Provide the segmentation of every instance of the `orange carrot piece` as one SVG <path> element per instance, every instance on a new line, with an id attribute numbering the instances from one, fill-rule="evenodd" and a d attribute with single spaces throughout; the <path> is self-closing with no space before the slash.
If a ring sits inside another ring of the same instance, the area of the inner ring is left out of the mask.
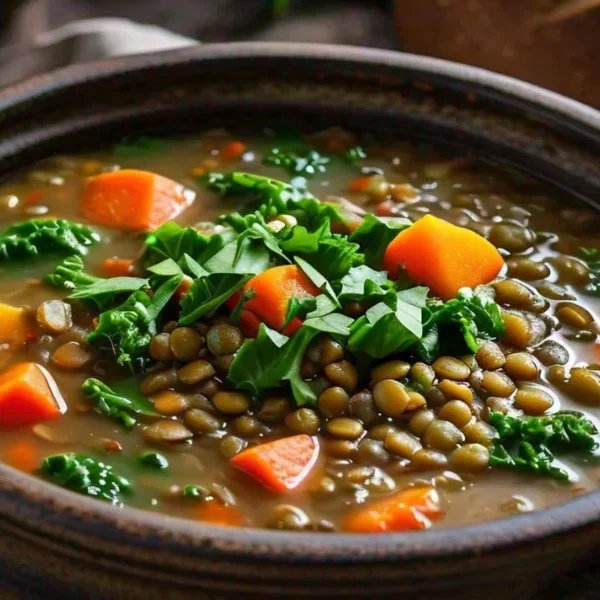
<path id="1" fill-rule="evenodd" d="M 283 493 L 297 488 L 308 475 L 316 463 L 319 452 L 319 446 L 316 438 L 303 434 L 293 436 L 258 445 L 239 453 L 230 460 L 231 464 L 251 476 L 268 489 L 277 493 Z"/>
<path id="2" fill-rule="evenodd" d="M 249 280 L 243 288 L 244 293 L 253 289 L 254 295 L 245 305 L 242 313 L 243 321 L 250 323 L 259 324 L 263 322 L 273 329 L 281 330 L 285 323 L 289 305 L 292 298 L 302 299 L 319 295 L 320 291 L 297 265 L 285 265 L 271 268 Z M 299 318 L 294 318 L 283 331 L 287 335 L 292 335 L 301 326 L 302 322 Z M 230 309 L 234 309 L 240 297 L 239 293 L 228 300 L 227 305 Z M 253 320 L 246 312 L 252 313 L 258 320 Z"/>
<path id="3" fill-rule="evenodd" d="M 503 258 L 495 247 L 483 237 L 468 229 L 457 226 L 431 215 L 427 215 L 410 227 L 400 232 L 388 246 L 384 255 L 383 266 L 389 273 L 391 278 L 397 278 L 402 264 L 406 269 L 408 276 L 417 283 L 427 285 L 434 294 L 446 300 L 454 297 L 461 287 L 472 287 L 492 281 L 504 265 Z"/>
<path id="4" fill-rule="evenodd" d="M 183 298 L 189 291 L 193 283 L 193 279 L 189 276 L 185 275 L 181 283 L 177 289 L 175 293 L 177 300 L 181 301 Z"/>
<path id="5" fill-rule="evenodd" d="M 23 344 L 30 338 L 33 331 L 32 325 L 27 317 L 27 313 L 23 308 L 15 307 L 11 305 L 0 303 L 0 342 L 9 343 L 17 345 Z"/>
<path id="6" fill-rule="evenodd" d="M 127 258 L 120 258 L 115 256 L 115 257 L 104 259 L 100 265 L 99 270 L 101 275 L 108 278 L 130 276 L 133 270 L 134 260 Z"/>
<path id="7" fill-rule="evenodd" d="M 58 418 L 66 409 L 66 405 L 52 377 L 44 367 L 32 362 L 28 362 L 15 365 L 0 375 L 0 428 L 12 429 Z"/>
<path id="8" fill-rule="evenodd" d="M 243 142 L 239 141 L 232 141 L 223 148 L 220 153 L 221 158 L 226 161 L 234 161 L 240 158 L 246 151 L 247 147 Z"/>
<path id="9" fill-rule="evenodd" d="M 342 521 L 342 530 L 346 532 L 359 533 L 380 533 L 392 531 L 396 532 L 426 529 L 431 525 L 430 521 L 442 518 L 444 512 L 440 509 L 437 491 L 431 486 L 408 488 L 393 496 L 369 503 L 368 505 L 349 512 Z"/>
<path id="10" fill-rule="evenodd" d="M 40 463 L 37 449 L 32 442 L 24 440 L 19 440 L 8 447 L 4 452 L 3 458 L 4 462 L 17 469 L 24 472 L 31 473 L 35 472 L 38 468 Z"/>
<path id="11" fill-rule="evenodd" d="M 136 170 L 121 170 L 102 174 L 88 178 L 82 199 L 82 211 L 86 218 L 97 224 L 124 230 L 145 230 L 154 229 L 175 217 L 191 204 L 191 198 L 184 193 L 184 187 L 176 182 L 151 172 Z"/>
<path id="12" fill-rule="evenodd" d="M 207 523 L 223 526 L 239 527 L 245 525 L 245 519 L 243 515 L 238 509 L 233 506 L 224 504 L 217 500 L 209 500 L 200 504 L 198 508 L 197 515 L 200 520 Z"/>
<path id="13" fill-rule="evenodd" d="M 367 176 L 358 178 L 350 182 L 349 188 L 351 192 L 360 193 L 365 192 L 373 180 L 372 174 Z"/>

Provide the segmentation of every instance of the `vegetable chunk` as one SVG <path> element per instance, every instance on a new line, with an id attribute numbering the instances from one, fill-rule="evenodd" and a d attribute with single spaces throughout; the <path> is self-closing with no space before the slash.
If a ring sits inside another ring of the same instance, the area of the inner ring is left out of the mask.
<path id="1" fill-rule="evenodd" d="M 460 288 L 473 287 L 490 282 L 496 277 L 504 264 L 502 257 L 496 248 L 484 238 L 473 231 L 457 226 L 431 215 L 427 215 L 410 227 L 400 232 L 388 246 L 384 255 L 383 265 L 392 278 L 397 278 L 402 264 L 406 269 L 408 275 L 413 281 L 427 285 L 434 294 L 446 300 L 454 297 Z"/>
<path id="2" fill-rule="evenodd" d="M 32 332 L 32 327 L 30 324 L 24 309 L 20 307 L 15 307 L 11 305 L 0 303 L 0 342 L 9 343 L 16 345 L 20 345 L 25 343 Z"/>
<path id="3" fill-rule="evenodd" d="M 227 505 L 217 500 L 209 500 L 200 504 L 197 513 L 198 518 L 202 521 L 210 524 L 231 527 L 241 527 L 246 523 L 243 515 L 238 509 L 233 506 Z"/>
<path id="4" fill-rule="evenodd" d="M 36 363 L 30 362 L 18 364 L 14 366 L 0 376 L 0 428 L 13 429 L 55 419 L 66 411 L 66 406 L 51 375 L 42 367 Z"/>
<path id="5" fill-rule="evenodd" d="M 88 179 L 82 198 L 82 210 L 85 217 L 97 224 L 124 230 L 148 230 L 156 228 L 177 216 L 191 203 L 191 197 L 186 196 L 183 186 L 174 181 L 151 172 L 136 170 L 122 170 L 103 174 Z"/>
<path id="6" fill-rule="evenodd" d="M 278 493 L 285 493 L 298 487 L 311 471 L 317 460 L 319 452 L 319 446 L 316 438 L 302 434 L 277 440 L 259 445 L 242 452 L 231 459 L 231 464 L 245 472 L 271 491 Z"/>
<path id="7" fill-rule="evenodd" d="M 439 506 L 439 499 L 436 490 L 430 486 L 409 488 L 391 497 L 372 503 L 348 513 L 342 523 L 342 531 L 356 533 L 373 533 L 396 532 L 426 529 L 431 525 L 430 521 L 439 519 L 444 515 Z"/>
<path id="8" fill-rule="evenodd" d="M 241 314 L 241 321 L 248 336 L 256 337 L 258 330 L 257 325 L 262 322 L 279 331 L 285 326 L 290 303 L 292 299 L 300 300 L 317 296 L 321 293 L 319 289 L 309 278 L 300 267 L 293 265 L 285 265 L 271 268 L 249 280 L 243 288 L 243 293 L 252 295 L 251 299 L 247 301 Z M 301 320 L 295 316 L 283 331 L 286 335 L 293 335 L 302 324 Z M 239 299 L 239 294 L 227 304 L 233 308 Z"/>

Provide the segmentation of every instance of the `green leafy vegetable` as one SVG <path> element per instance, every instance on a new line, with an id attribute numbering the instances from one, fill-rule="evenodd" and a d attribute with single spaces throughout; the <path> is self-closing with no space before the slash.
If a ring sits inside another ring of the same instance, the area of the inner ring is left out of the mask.
<path id="1" fill-rule="evenodd" d="M 14 224 L 0 235 L 0 263 L 11 260 L 20 260 L 57 254 L 66 255 L 83 255 L 87 252 L 87 248 L 100 240 L 100 236 L 90 228 L 84 225 L 61 219 L 44 219 L 40 218 Z"/>
<path id="2" fill-rule="evenodd" d="M 147 452 L 142 454 L 138 457 L 138 461 L 140 465 L 146 466 L 158 470 L 164 470 L 169 467 L 169 463 L 166 457 L 161 454 L 154 452 Z"/>
<path id="3" fill-rule="evenodd" d="M 354 164 L 363 159 L 367 156 L 365 152 L 361 146 L 354 146 L 345 152 L 344 157 L 347 161 Z"/>
<path id="4" fill-rule="evenodd" d="M 395 294 L 393 283 L 388 280 L 386 271 L 377 271 L 365 265 L 361 265 L 356 267 L 351 268 L 339 282 L 339 298 L 341 302 L 354 301 L 369 304 L 376 299 L 382 299 L 390 294 Z"/>
<path id="5" fill-rule="evenodd" d="M 132 415 L 137 414 L 153 416 L 157 415 L 152 406 L 143 396 L 129 397 L 119 394 L 102 382 L 94 378 L 90 378 L 85 381 L 82 386 L 82 393 L 89 399 L 94 401 L 94 409 L 100 413 L 115 419 L 123 424 L 125 427 L 130 428 L 136 424 L 136 418 Z"/>
<path id="6" fill-rule="evenodd" d="M 380 268 L 382 263 L 384 254 L 389 244 L 400 232 L 408 227 L 412 224 L 410 220 L 397 217 L 378 217 L 371 214 L 366 214 L 362 222 L 354 232 L 350 236 L 349 240 L 358 244 L 364 252 L 366 264 L 375 269 Z"/>
<path id="7" fill-rule="evenodd" d="M 323 293 L 330 298 L 331 301 L 337 306 L 339 306 L 339 302 L 335 293 L 331 285 L 327 279 L 309 263 L 300 257 L 296 257 L 295 261 L 302 270 L 316 287 Z"/>
<path id="8" fill-rule="evenodd" d="M 258 274 L 268 269 L 271 265 L 271 256 L 269 251 L 262 241 L 246 237 L 229 243 L 201 266 L 209 272 L 216 273 Z"/>
<path id="9" fill-rule="evenodd" d="M 592 454 L 597 448 L 598 444 L 595 438 L 598 432 L 594 424 L 581 413 L 573 412 L 559 412 L 551 415 L 539 417 L 514 417 L 493 411 L 490 416 L 490 424 L 497 429 L 498 436 L 494 443 L 489 463 L 491 467 L 531 472 L 562 480 L 570 478 L 568 472 L 555 462 L 557 456 L 568 454 Z"/>
<path id="10" fill-rule="evenodd" d="M 270 152 L 263 160 L 264 163 L 284 168 L 290 176 L 299 175 L 310 177 L 318 173 L 324 173 L 330 161 L 329 157 L 321 155 L 317 150 L 308 148 L 296 152 L 274 147 Z"/>
<path id="11" fill-rule="evenodd" d="M 333 313 L 325 316 L 308 319 L 293 337 L 289 338 L 261 324 L 257 338 L 247 340 L 237 354 L 229 370 L 228 379 L 234 386 L 248 391 L 257 396 L 269 389 L 277 387 L 284 382 L 289 382 L 295 399 L 298 405 L 316 403 L 317 397 L 314 391 L 301 375 L 301 365 L 305 351 L 312 340 L 321 332 L 328 333 L 342 339 L 347 337 L 352 319 L 338 313 Z"/>
<path id="12" fill-rule="evenodd" d="M 585 289 L 592 294 L 596 295 L 600 295 L 600 250 L 593 248 L 582 248 L 580 250 L 580 254 L 586 262 L 589 269 L 590 280 Z"/>
<path id="13" fill-rule="evenodd" d="M 48 456 L 43 462 L 41 468 L 41 473 L 56 484 L 81 494 L 90 496 L 110 502 L 114 505 L 121 505 L 123 496 L 131 494 L 132 486 L 128 480 L 114 472 L 112 467 L 89 456 L 71 453 Z"/>
<path id="14" fill-rule="evenodd" d="M 177 289 L 182 279 L 182 275 L 177 275 L 164 282 L 156 291 L 153 297 L 142 291 L 136 291 L 127 300 L 117 307 L 100 314 L 97 328 L 86 336 L 86 340 L 89 344 L 110 349 L 114 355 L 119 365 L 132 367 L 136 365 L 141 366 L 148 360 L 147 350 L 152 338 L 157 332 L 156 319 Z"/>
<path id="15" fill-rule="evenodd" d="M 182 496 L 188 498 L 193 498 L 200 499 L 204 500 L 208 498 L 210 494 L 206 489 L 200 486 L 196 485 L 185 485 L 181 491 Z"/>
<path id="16" fill-rule="evenodd" d="M 224 273 L 213 273 L 194 281 L 190 289 L 181 302 L 181 311 L 179 321 L 180 325 L 188 325 L 213 312 L 232 296 L 248 281 L 252 278 L 252 274 Z"/>
<path id="17" fill-rule="evenodd" d="M 163 151 L 165 147 L 165 143 L 162 139 L 149 136 L 140 136 L 138 137 L 127 137 L 122 139 L 114 148 L 114 153 L 116 157 L 121 158 L 143 156 L 145 155 L 159 153 Z"/>

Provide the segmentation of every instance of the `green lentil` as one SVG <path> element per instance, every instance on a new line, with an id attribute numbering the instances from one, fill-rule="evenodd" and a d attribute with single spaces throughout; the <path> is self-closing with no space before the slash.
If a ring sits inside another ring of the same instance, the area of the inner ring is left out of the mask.
<path id="1" fill-rule="evenodd" d="M 206 335 L 206 344 L 211 353 L 216 356 L 232 355 L 237 352 L 244 342 L 244 338 L 240 330 L 236 326 L 224 323 L 212 326 Z"/>
<path id="2" fill-rule="evenodd" d="M 374 403 L 381 412 L 387 416 L 392 417 L 399 417 L 406 409 L 410 400 L 408 393 L 402 384 L 392 379 L 386 379 L 377 383 L 373 390 L 373 395 Z"/>
<path id="3" fill-rule="evenodd" d="M 215 407 L 221 412 L 227 414 L 240 414 L 246 412 L 250 406 L 250 400 L 246 395 L 240 392 L 227 392 L 224 391 L 216 393 L 212 400 Z"/>

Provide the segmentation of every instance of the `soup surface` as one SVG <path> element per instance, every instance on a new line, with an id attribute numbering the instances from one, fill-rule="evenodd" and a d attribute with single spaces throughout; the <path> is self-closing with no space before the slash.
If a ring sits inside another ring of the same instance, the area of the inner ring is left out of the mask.
<path id="1" fill-rule="evenodd" d="M 597 218 L 591 211 L 519 173 L 466 156 L 450 156 L 425 145 L 358 140 L 350 133 L 334 129 L 304 138 L 267 132 L 254 138 L 216 130 L 187 139 L 139 138 L 87 156 L 57 156 L 2 181 L 0 215 L 5 233 L 0 236 L 0 460 L 75 491 L 111 502 L 217 524 L 308 531 L 381 532 L 459 526 L 545 508 L 599 487 L 596 427 L 600 402 L 600 374 L 596 347 L 600 263 Z"/>

